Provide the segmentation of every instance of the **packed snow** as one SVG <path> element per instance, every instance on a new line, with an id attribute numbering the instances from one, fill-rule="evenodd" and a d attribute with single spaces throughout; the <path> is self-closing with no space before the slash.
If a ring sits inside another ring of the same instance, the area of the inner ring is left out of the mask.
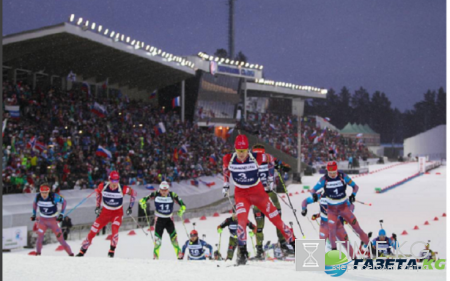
<path id="1" fill-rule="evenodd" d="M 210 280 L 219 276 L 228 280 L 280 280 L 294 280 L 302 278 L 318 280 L 330 280 L 324 272 L 296 272 L 294 262 L 253 262 L 245 266 L 235 267 L 229 266 L 235 262 L 213 261 L 178 261 L 166 232 L 163 237 L 163 244 L 160 251 L 160 260 L 153 260 L 153 245 L 150 235 L 146 236 L 141 229 L 135 229 L 136 235 L 127 235 L 128 231 L 121 232 L 114 259 L 106 258 L 110 242 L 103 236 L 95 237 L 92 244 L 84 258 L 70 257 L 63 251 L 55 251 L 59 244 L 44 245 L 41 257 L 29 256 L 30 249 L 17 250 L 3 254 L 3 277 L 7 280 L 48 280 L 56 278 L 66 281 L 78 280 L 141 280 L 150 278 L 154 280 Z M 369 206 L 356 203 L 355 213 L 362 228 L 366 232 L 372 231 L 376 237 L 380 228 L 379 220 L 384 219 L 383 227 L 389 236 L 393 233 L 397 234 L 400 244 L 407 242 L 401 250 L 407 255 L 410 251 L 410 246 L 417 241 L 431 241 L 431 249 L 438 253 L 439 258 L 446 258 L 446 217 L 441 216 L 446 212 L 446 167 L 443 166 L 382 194 L 376 194 L 374 189 L 392 184 L 418 172 L 418 163 L 409 163 L 364 176 L 353 178 L 360 188 L 356 199 L 373 205 Z M 445 280 L 446 270 L 367 271 L 347 271 L 340 280 Z M 301 226 L 307 239 L 318 239 L 318 224 L 301 216 L 301 203 L 309 194 L 301 192 L 304 186 L 313 187 L 322 175 L 316 175 L 302 178 L 303 184 L 290 185 L 288 189 L 293 195 L 291 199 L 296 209 Z M 200 236 L 206 235 L 205 240 L 215 248 L 219 241 L 217 226 L 231 214 L 222 214 L 218 217 L 209 217 L 205 220 L 193 219 L 186 226 L 189 232 L 194 221 Z M 295 235 L 301 239 L 300 231 L 292 211 L 281 201 L 284 222 L 293 222 Z M 266 241 L 277 241 L 275 228 L 267 219 L 264 231 Z M 187 239 L 187 234 L 181 222 L 177 222 L 178 241 L 181 246 Z M 222 232 L 220 253 L 225 256 L 228 244 L 228 229 Z M 76 254 L 81 246 L 81 240 L 67 241 Z M 319 205 L 308 205 L 308 217 L 319 211 Z M 352 244 L 359 241 L 354 233 L 346 226 Z M 251 257 L 255 254 L 252 244 L 248 239 L 248 249 Z M 412 252 L 417 255 L 424 246 L 416 245 Z M 388 165 L 372 165 L 369 170 L 375 170 Z M 254 222 L 253 213 L 250 211 L 250 220 Z M 400 235 L 405 229 L 408 235 Z M 412 230 L 417 225 L 420 230 Z M 352 188 L 347 188 L 349 195 Z M 430 225 L 423 225 L 426 220 Z"/>

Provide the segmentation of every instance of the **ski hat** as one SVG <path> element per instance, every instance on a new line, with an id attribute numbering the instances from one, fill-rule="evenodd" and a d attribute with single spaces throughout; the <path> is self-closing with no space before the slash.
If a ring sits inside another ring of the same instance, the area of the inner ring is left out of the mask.
<path id="1" fill-rule="evenodd" d="M 50 192 L 50 187 L 46 184 L 44 184 L 40 186 L 40 192 Z"/>
<path id="2" fill-rule="evenodd" d="M 119 173 L 116 171 L 112 171 L 109 176 L 109 180 L 114 183 L 118 183 L 120 178 Z"/>
<path id="3" fill-rule="evenodd" d="M 252 152 L 263 153 L 265 153 L 265 149 L 264 145 L 260 144 L 257 144 L 252 147 Z"/>
<path id="4" fill-rule="evenodd" d="M 159 187 L 160 190 L 168 190 L 170 187 L 169 183 L 167 181 L 163 181 L 163 183 L 162 181 Z"/>
<path id="5" fill-rule="evenodd" d="M 191 231 L 190 234 L 191 237 L 196 236 L 198 236 L 198 233 L 195 229 Z"/>
<path id="6" fill-rule="evenodd" d="M 237 136 L 235 142 L 235 149 L 247 149 L 249 148 L 249 144 L 247 136 L 241 134 Z"/>
<path id="7" fill-rule="evenodd" d="M 337 163 L 334 161 L 330 162 L 328 162 L 326 167 L 327 171 L 337 171 L 338 167 L 337 168 Z"/>
<path id="8" fill-rule="evenodd" d="M 380 229 L 379 233 L 377 234 L 380 236 L 386 236 L 386 233 L 384 229 Z"/>

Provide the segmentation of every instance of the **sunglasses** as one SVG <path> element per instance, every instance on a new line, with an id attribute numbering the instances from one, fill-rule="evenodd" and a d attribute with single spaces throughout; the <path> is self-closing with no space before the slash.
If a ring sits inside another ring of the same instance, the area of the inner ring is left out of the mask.
<path id="1" fill-rule="evenodd" d="M 248 149 L 236 149 L 236 152 L 240 153 L 244 153 L 248 151 Z"/>
<path id="2" fill-rule="evenodd" d="M 192 237 L 198 237 L 198 235 L 196 234 L 190 234 L 190 237 L 194 238 Z"/>

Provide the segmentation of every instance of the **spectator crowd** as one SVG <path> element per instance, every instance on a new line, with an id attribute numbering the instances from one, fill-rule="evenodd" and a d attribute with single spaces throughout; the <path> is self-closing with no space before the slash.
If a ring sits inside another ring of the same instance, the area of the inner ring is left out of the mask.
<path id="1" fill-rule="evenodd" d="M 301 153 L 302 161 L 311 166 L 328 161 L 330 157 L 330 151 L 333 151 L 333 159 L 340 161 L 348 160 L 350 157 L 357 158 L 368 158 L 374 156 L 362 142 L 342 137 L 338 131 L 334 131 L 327 128 L 322 129 L 316 125 L 316 121 L 314 117 L 301 117 Z M 241 121 L 237 123 L 237 128 L 247 131 L 257 136 L 263 142 L 269 144 L 279 150 L 296 158 L 298 154 L 298 117 L 294 115 L 278 115 L 271 113 L 257 113 L 249 112 L 247 121 Z"/>
<path id="2" fill-rule="evenodd" d="M 172 111 L 139 101 L 134 101 L 119 93 L 113 97 L 105 98 L 95 97 L 81 87 L 66 91 L 53 88 L 47 91 L 35 90 L 21 83 L 15 85 L 6 81 L 3 85 L 4 114 L 3 120 L 7 119 L 3 134 L 3 156 L 2 179 L 5 193 L 35 192 L 37 187 L 44 182 L 50 183 L 54 190 L 94 188 L 100 181 L 107 180 L 107 176 L 113 169 L 120 172 L 122 184 L 143 184 L 158 183 L 163 180 L 178 181 L 192 179 L 221 172 L 222 156 L 232 148 L 223 140 L 215 136 L 210 129 L 200 128 L 188 121 L 182 123 L 179 115 Z M 20 106 L 20 118 L 13 118 L 5 106 Z M 100 146 L 111 153 L 111 157 L 96 153 Z"/>

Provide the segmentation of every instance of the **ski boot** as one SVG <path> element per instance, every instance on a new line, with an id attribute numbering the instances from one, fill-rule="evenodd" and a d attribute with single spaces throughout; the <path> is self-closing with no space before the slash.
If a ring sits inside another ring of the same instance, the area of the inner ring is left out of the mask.
<path id="1" fill-rule="evenodd" d="M 110 249 L 108 253 L 108 257 L 113 258 L 114 257 L 115 249 L 117 247 L 111 246 L 110 245 Z"/>
<path id="2" fill-rule="evenodd" d="M 289 244 L 287 242 L 283 242 L 280 246 L 285 256 L 288 255 L 295 255 L 295 242 L 293 242 Z"/>
<path id="3" fill-rule="evenodd" d="M 257 245 L 256 248 L 257 252 L 255 258 L 254 256 L 254 260 L 264 260 L 265 258 L 265 254 L 263 250 L 262 245 Z"/>
<path id="4" fill-rule="evenodd" d="M 87 250 L 88 249 L 85 249 L 81 248 L 79 252 L 76 256 L 77 257 L 83 257 L 85 254 Z"/>
<path id="5" fill-rule="evenodd" d="M 246 247 L 247 246 L 241 246 L 240 249 L 240 255 L 237 260 L 237 265 L 245 265 L 247 263 L 248 257 L 248 253 Z"/>

